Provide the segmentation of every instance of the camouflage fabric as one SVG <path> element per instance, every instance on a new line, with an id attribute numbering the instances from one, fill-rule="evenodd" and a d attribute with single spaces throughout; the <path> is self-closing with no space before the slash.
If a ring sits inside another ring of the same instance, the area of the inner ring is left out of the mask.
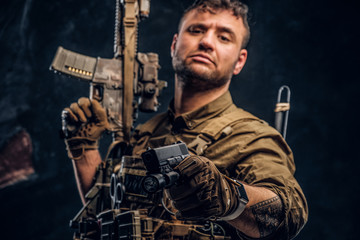
<path id="1" fill-rule="evenodd" d="M 171 104 L 168 111 L 156 116 L 144 124 L 137 127 L 131 143 L 134 145 L 133 154 L 139 155 L 148 147 L 154 148 L 171 144 L 178 141 L 182 141 L 191 146 L 200 135 L 205 136 L 208 146 L 198 153 L 196 148 L 190 148 L 193 154 L 201 155 L 211 160 L 222 173 L 250 185 L 266 188 L 274 192 L 281 198 L 285 211 L 285 219 L 280 225 L 276 235 L 290 238 L 296 235 L 307 221 L 308 211 L 306 200 L 301 188 L 294 177 L 295 167 L 292 151 L 278 132 L 266 123 L 234 105 L 229 91 L 216 100 L 192 112 L 184 114 L 175 119 Z M 211 127 L 223 123 L 225 116 L 238 116 L 239 121 L 234 120 L 230 121 L 230 125 L 225 128 L 219 133 L 215 133 L 211 136 Z M 248 239 L 240 233 L 236 238 Z"/>

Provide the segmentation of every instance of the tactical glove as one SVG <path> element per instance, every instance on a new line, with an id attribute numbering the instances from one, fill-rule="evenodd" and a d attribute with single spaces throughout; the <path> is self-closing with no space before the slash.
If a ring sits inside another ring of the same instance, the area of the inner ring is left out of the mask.
<path id="1" fill-rule="evenodd" d="M 80 98 L 77 103 L 72 103 L 69 108 L 65 108 L 63 112 L 66 116 L 62 116 L 65 124 L 62 129 L 66 131 L 65 138 L 65 142 L 67 149 L 69 157 L 75 160 L 80 159 L 85 150 L 96 149 L 98 148 L 98 141 L 100 137 L 105 130 L 109 128 L 109 124 L 107 118 L 106 110 L 102 107 L 98 101 L 87 98 Z"/>
<path id="2" fill-rule="evenodd" d="M 177 167 L 173 168 L 181 174 L 178 183 L 169 188 L 169 193 L 170 197 L 173 201 L 174 207 L 179 210 L 176 215 L 180 219 L 197 219 L 197 220 L 213 218 L 218 218 L 226 216 L 236 211 L 239 203 L 239 197 L 235 185 L 233 184 L 219 172 L 214 163 L 205 157 L 197 156 L 191 156 L 183 160 Z"/>

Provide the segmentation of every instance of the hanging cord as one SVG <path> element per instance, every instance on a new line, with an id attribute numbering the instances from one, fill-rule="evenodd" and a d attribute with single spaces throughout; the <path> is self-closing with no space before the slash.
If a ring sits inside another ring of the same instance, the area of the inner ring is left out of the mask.
<path id="1" fill-rule="evenodd" d="M 168 209 L 165 204 L 164 201 L 164 190 L 163 192 L 163 197 L 161 199 L 161 203 L 164 209 L 171 215 L 175 216 L 175 213 Z"/>
<path id="2" fill-rule="evenodd" d="M 224 237 L 226 236 L 225 230 L 221 225 L 211 221 L 206 221 L 203 227 L 197 227 L 196 229 L 201 232 L 207 234 L 211 235 L 213 237 L 221 235 Z"/>

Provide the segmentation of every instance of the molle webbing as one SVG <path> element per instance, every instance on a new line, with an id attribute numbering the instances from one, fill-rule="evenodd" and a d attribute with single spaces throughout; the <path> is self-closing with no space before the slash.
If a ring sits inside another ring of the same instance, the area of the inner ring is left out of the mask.
<path id="1" fill-rule="evenodd" d="M 172 220 L 168 221 L 160 219 L 148 217 L 147 209 L 130 210 L 128 209 L 116 209 L 103 212 L 97 216 L 101 223 L 101 239 L 110 239 L 108 235 L 115 236 L 119 239 L 138 240 L 142 239 L 151 240 L 170 240 L 168 239 L 177 240 L 189 239 L 196 240 L 230 240 L 230 236 L 225 236 L 225 232 L 219 233 L 210 228 L 205 232 L 201 230 L 206 228 L 204 225 L 190 224 L 177 220 Z"/>
<path id="2" fill-rule="evenodd" d="M 249 113 L 241 109 L 237 109 L 236 111 L 220 116 L 210 120 L 203 130 L 199 134 L 195 139 L 195 140 L 188 144 L 188 147 L 190 150 L 198 155 L 202 155 L 207 148 L 212 142 L 216 141 L 220 138 L 231 134 L 233 129 L 232 129 L 231 125 L 237 122 L 245 121 L 250 120 L 254 120 L 261 121 L 261 120 Z"/>

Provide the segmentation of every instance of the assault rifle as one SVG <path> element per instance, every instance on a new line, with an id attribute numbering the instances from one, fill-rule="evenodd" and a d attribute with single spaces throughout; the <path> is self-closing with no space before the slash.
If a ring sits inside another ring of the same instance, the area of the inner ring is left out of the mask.
<path id="1" fill-rule="evenodd" d="M 137 33 L 138 23 L 149 16 L 150 8 L 150 0 L 117 0 L 116 5 L 115 26 L 114 57 L 110 59 L 90 57 L 67 50 L 60 46 L 58 49 L 50 67 L 54 72 L 79 79 L 90 83 L 90 99 L 97 99 L 107 111 L 108 118 L 110 125 L 110 132 L 115 133 L 113 138 L 119 141 L 129 141 L 131 131 L 136 114 L 138 109 L 145 112 L 150 112 L 157 111 L 159 104 L 157 98 L 161 89 L 167 85 L 166 82 L 158 80 L 159 59 L 157 53 L 141 53 L 137 52 Z M 134 101 L 134 96 L 138 96 L 138 101 Z M 67 134 L 65 126 L 63 128 L 64 134 Z M 62 117 L 67 118 L 65 111 Z"/>
<path id="2" fill-rule="evenodd" d="M 70 227 L 75 229 L 74 239 L 112 239 L 117 233 L 110 228 L 106 233 L 107 225 L 111 228 L 112 224 L 107 224 L 107 215 L 118 216 L 117 219 L 122 219 L 120 215 L 126 218 L 120 221 L 128 225 L 127 216 L 135 211 L 122 212 L 110 205 L 109 193 L 111 182 L 110 176 L 113 167 L 123 154 L 129 142 L 132 128 L 138 110 L 146 112 L 157 111 L 159 104 L 157 98 L 162 88 L 166 87 L 166 82 L 158 80 L 158 74 L 159 64 L 158 55 L 154 53 L 143 53 L 137 52 L 138 33 L 137 33 L 138 23 L 149 16 L 150 10 L 150 0 L 116 0 L 114 50 L 114 58 L 108 59 L 99 57 L 95 58 L 87 56 L 59 47 L 49 69 L 57 73 L 91 83 L 90 88 L 89 98 L 98 100 L 106 110 L 110 126 L 110 131 L 113 135 L 113 143 L 110 147 L 105 161 L 99 167 L 97 181 L 93 187 L 85 196 L 86 204 L 70 222 Z M 62 114 L 63 122 L 63 134 L 67 136 L 66 119 L 68 114 L 65 110 Z M 133 235 L 138 236 L 138 229 Z M 141 216 L 147 216 L 142 211 Z M 128 234 L 130 230 L 123 230 Z M 137 209 L 136 214 L 140 214 Z"/>

